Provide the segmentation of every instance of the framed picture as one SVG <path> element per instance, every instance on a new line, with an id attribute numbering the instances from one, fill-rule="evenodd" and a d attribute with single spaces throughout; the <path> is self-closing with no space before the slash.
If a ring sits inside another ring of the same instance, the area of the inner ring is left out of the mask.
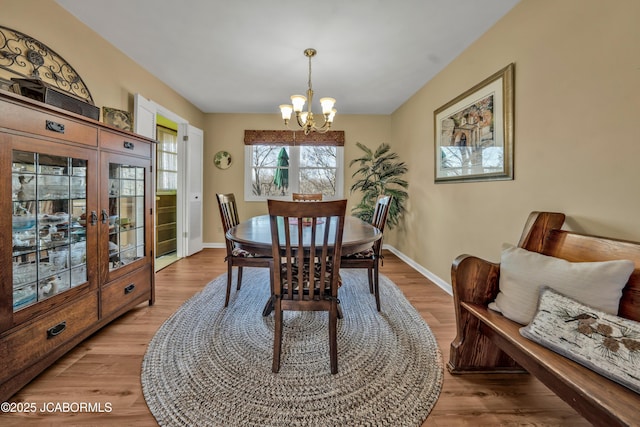
<path id="1" fill-rule="evenodd" d="M 102 107 L 103 115 L 103 121 L 104 123 L 126 131 L 132 131 L 132 116 L 130 112 L 108 107 Z"/>
<path id="2" fill-rule="evenodd" d="M 512 63 L 438 109 L 434 112 L 435 146 L 435 183 L 468 181 L 513 180 L 514 93 L 514 64 Z"/>

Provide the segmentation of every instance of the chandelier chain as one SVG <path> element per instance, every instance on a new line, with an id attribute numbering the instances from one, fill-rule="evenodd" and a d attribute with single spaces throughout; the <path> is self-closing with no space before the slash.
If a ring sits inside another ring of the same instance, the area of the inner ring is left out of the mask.
<path id="1" fill-rule="evenodd" d="M 312 56 L 309 56 L 308 59 L 309 62 L 308 67 L 309 68 L 308 75 L 308 87 L 311 91 L 312 89 L 312 63 L 311 65 Z"/>

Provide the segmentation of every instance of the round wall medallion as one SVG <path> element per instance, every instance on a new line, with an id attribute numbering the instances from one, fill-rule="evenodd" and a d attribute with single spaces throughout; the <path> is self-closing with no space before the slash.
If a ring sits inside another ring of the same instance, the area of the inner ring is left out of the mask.
<path id="1" fill-rule="evenodd" d="M 222 169 L 226 169 L 230 167 L 232 163 L 232 158 L 229 152 L 225 151 L 220 151 L 215 154 L 214 159 L 214 163 L 217 168 Z"/>

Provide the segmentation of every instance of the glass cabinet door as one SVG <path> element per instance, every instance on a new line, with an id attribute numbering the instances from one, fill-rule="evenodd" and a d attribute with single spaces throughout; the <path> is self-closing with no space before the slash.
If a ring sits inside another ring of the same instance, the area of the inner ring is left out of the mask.
<path id="1" fill-rule="evenodd" d="M 87 237 L 86 233 L 87 195 L 87 159 L 45 154 L 26 151 L 12 150 L 12 206 L 13 312 L 17 311 L 87 282 Z"/>
<path id="2" fill-rule="evenodd" d="M 109 238 L 108 247 L 108 269 L 110 273 L 145 257 L 145 167 L 109 162 L 108 167 L 109 171 L 108 192 L 108 210 L 102 209 L 103 222 L 108 221 Z"/>

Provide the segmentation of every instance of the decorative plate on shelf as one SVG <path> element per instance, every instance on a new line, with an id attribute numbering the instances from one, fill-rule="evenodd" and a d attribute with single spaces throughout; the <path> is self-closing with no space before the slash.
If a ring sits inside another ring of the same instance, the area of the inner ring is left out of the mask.
<path id="1" fill-rule="evenodd" d="M 214 163 L 217 168 L 222 169 L 226 169 L 230 167 L 232 163 L 232 158 L 230 154 L 226 151 L 220 151 L 215 154 L 214 159 Z"/>
<path id="2" fill-rule="evenodd" d="M 132 124 L 133 122 L 131 112 L 121 110 L 113 108 L 107 107 L 102 107 L 103 115 L 103 122 L 109 125 L 115 126 L 117 128 L 128 131 L 132 131 Z"/>

